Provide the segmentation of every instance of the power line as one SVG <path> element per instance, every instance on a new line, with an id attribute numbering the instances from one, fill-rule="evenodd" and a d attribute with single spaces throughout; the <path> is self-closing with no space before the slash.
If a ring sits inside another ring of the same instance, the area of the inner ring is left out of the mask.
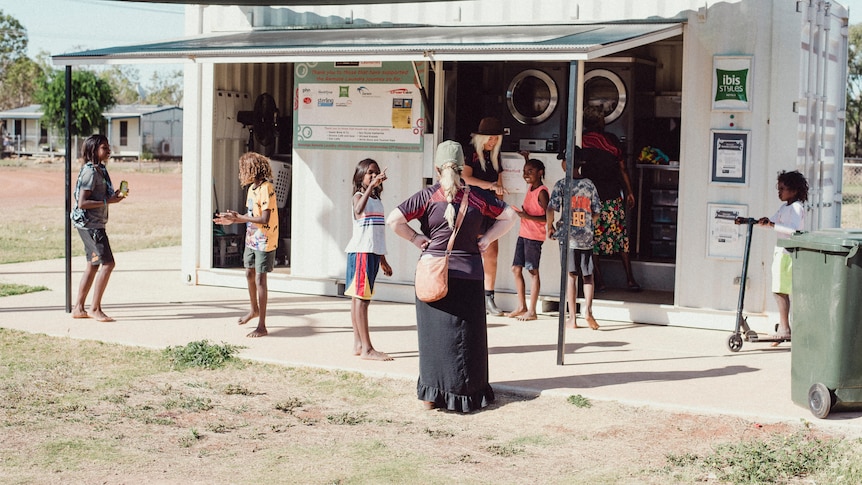
<path id="1" fill-rule="evenodd" d="M 169 9 L 167 5 L 165 8 L 159 8 L 155 5 L 151 6 L 134 5 L 130 2 L 111 0 L 71 0 L 75 2 L 100 6 L 104 7 L 108 6 L 112 8 L 131 10 L 145 11 L 170 14 L 183 15 L 184 12 Z"/>

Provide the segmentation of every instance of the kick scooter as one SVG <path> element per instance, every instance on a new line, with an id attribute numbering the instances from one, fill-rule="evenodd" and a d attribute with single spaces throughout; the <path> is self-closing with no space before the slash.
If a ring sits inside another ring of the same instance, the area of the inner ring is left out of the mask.
<path id="1" fill-rule="evenodd" d="M 743 347 L 743 341 L 753 342 L 772 343 L 789 342 L 791 338 L 775 338 L 767 336 L 762 336 L 750 328 L 747 322 L 747 318 L 743 314 L 743 309 L 749 259 L 753 230 L 753 226 L 757 224 L 758 220 L 753 218 L 737 217 L 734 220 L 735 224 L 746 224 L 747 228 L 742 271 L 740 279 L 740 286 L 736 318 L 735 332 L 728 337 L 727 344 L 730 351 L 737 352 Z M 724 218 L 719 215 L 718 218 Z"/>

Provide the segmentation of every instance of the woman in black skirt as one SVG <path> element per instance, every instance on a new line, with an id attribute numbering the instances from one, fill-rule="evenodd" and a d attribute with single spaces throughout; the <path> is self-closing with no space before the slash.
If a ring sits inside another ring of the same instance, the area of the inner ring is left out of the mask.
<path id="1" fill-rule="evenodd" d="M 466 198 L 468 207 L 449 259 L 449 288 L 447 296 L 436 302 L 428 303 L 416 300 L 420 376 L 417 385 L 417 395 L 428 410 L 437 407 L 460 412 L 468 412 L 485 407 L 494 400 L 494 393 L 489 383 L 487 333 L 483 282 L 484 276 L 481 253 L 494 241 L 507 232 L 517 219 L 516 213 L 501 200 L 484 190 L 470 190 Z M 453 230 L 458 210 L 465 199 L 460 173 L 464 163 L 462 147 L 454 141 L 445 141 L 436 148 L 435 165 L 439 182 L 411 196 L 389 214 L 387 222 L 397 235 L 409 241 L 422 251 L 443 256 Z M 416 232 L 407 222 L 419 220 L 421 232 Z"/>

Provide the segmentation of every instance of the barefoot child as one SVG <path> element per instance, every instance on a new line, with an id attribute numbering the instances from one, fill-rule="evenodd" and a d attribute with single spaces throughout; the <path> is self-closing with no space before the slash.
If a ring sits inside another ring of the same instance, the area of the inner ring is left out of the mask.
<path id="1" fill-rule="evenodd" d="M 274 186 L 270 181 L 272 173 L 269 161 L 265 156 L 253 152 L 249 152 L 242 155 L 239 160 L 239 178 L 242 185 L 249 185 L 247 196 L 247 212 L 242 214 L 229 210 L 216 216 L 214 223 L 226 225 L 237 223 L 246 223 L 245 247 L 243 258 L 251 307 L 250 311 L 238 320 L 238 325 L 244 325 L 254 318 L 258 317 L 258 326 L 246 336 L 254 339 L 268 334 L 265 321 L 268 296 L 267 273 L 272 271 L 275 265 L 275 258 L 279 234 L 277 200 Z"/>
<path id="2" fill-rule="evenodd" d="M 567 252 L 567 277 L 566 300 L 569 311 L 567 324 L 573 328 L 577 328 L 576 311 L 576 280 L 579 275 L 583 278 L 584 306 L 583 315 L 591 329 L 596 330 L 600 327 L 592 315 L 592 303 L 594 295 L 594 284 L 592 254 L 594 242 L 594 227 L 601 211 L 601 204 L 596 187 L 589 179 L 584 178 L 580 173 L 581 160 L 577 162 L 572 177 L 568 182 L 571 187 L 571 218 L 569 230 L 569 240 L 567 246 L 560 242 L 560 249 Z M 562 219 L 559 230 L 555 231 L 555 211 L 562 211 L 566 182 L 565 177 L 557 181 L 552 192 L 546 214 L 547 218 L 547 237 L 557 239 L 562 236 Z M 565 157 L 562 161 L 563 171 L 567 170 Z M 561 303 L 560 311 L 565 311 L 566 306 Z"/>
<path id="3" fill-rule="evenodd" d="M 515 310 L 507 314 L 508 317 L 515 318 L 521 321 L 529 321 L 537 319 L 536 309 L 540 288 L 539 266 L 542 248 L 542 244 L 546 238 L 546 213 L 549 201 L 548 188 L 542 184 L 545 170 L 544 164 L 540 160 L 534 159 L 528 159 L 524 165 L 523 176 L 528 185 L 528 190 L 521 210 L 517 212 L 521 219 L 521 224 L 516 246 L 512 269 L 514 275 L 519 303 Z M 530 304 L 528 309 L 526 303 L 526 287 L 523 272 L 525 268 L 531 276 Z"/>
<path id="4" fill-rule="evenodd" d="M 777 183 L 778 197 L 783 203 L 771 218 L 764 217 L 758 220 L 759 225 L 773 227 L 778 239 L 786 239 L 795 232 L 803 229 L 805 211 L 803 203 L 808 200 L 808 184 L 804 176 L 798 171 L 786 172 L 782 171 L 778 176 Z M 789 252 L 783 248 L 776 245 L 772 267 L 772 288 L 777 304 L 779 312 L 779 322 L 777 332 L 770 338 L 790 341 L 791 329 L 789 321 L 791 284 L 792 280 L 792 259 Z M 781 342 L 774 342 L 772 346 L 777 346 Z"/>
<path id="5" fill-rule="evenodd" d="M 368 309 L 373 293 L 373 289 L 378 271 L 381 267 L 385 276 L 392 276 L 392 270 L 385 257 L 385 217 L 380 195 L 383 189 L 382 184 L 386 177 L 385 170 L 381 171 L 376 161 L 369 159 L 364 159 L 357 164 L 353 178 L 352 217 L 353 221 L 353 235 L 345 250 L 347 254 L 347 264 L 345 296 L 352 296 L 351 309 L 351 317 L 354 335 L 354 354 L 366 360 L 393 360 L 390 356 L 373 348 L 370 338 L 368 315 Z"/>

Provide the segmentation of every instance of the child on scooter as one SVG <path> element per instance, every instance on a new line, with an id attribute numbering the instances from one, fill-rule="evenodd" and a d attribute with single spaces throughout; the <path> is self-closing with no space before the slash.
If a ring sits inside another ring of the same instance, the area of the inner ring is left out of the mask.
<path id="1" fill-rule="evenodd" d="M 761 218 L 757 221 L 757 225 L 773 227 L 779 240 L 788 238 L 794 233 L 803 229 L 805 212 L 804 202 L 808 200 L 808 183 L 804 176 L 798 171 L 787 172 L 783 171 L 778 175 L 776 188 L 782 204 L 773 216 Z M 789 320 L 790 302 L 790 295 L 792 280 L 792 259 L 789 252 L 784 248 L 776 246 L 772 266 L 772 289 L 779 309 L 779 321 L 777 331 L 771 338 L 777 340 L 772 346 L 778 346 L 781 340 L 790 341 L 791 331 Z"/>

